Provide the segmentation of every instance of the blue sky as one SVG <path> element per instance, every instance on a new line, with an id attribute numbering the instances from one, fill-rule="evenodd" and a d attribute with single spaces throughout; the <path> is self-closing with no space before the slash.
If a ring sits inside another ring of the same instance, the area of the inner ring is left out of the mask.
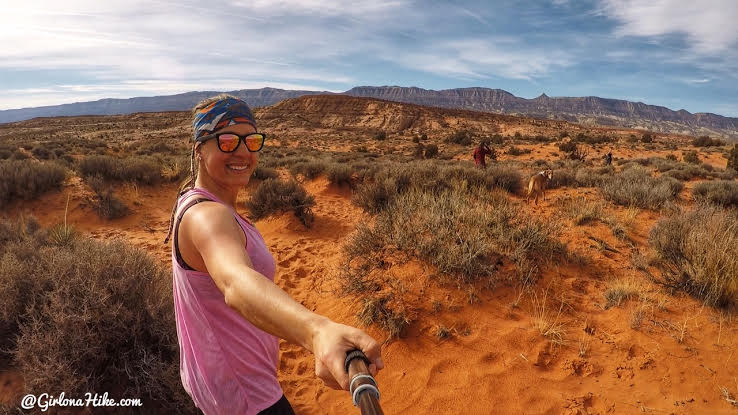
<path id="1" fill-rule="evenodd" d="M 439 89 L 477 86 L 504 89 L 520 97 L 533 98 L 545 92 L 549 96 L 597 96 L 630 100 L 696 112 L 711 112 L 738 118 L 738 0 L 666 0 L 414 1 L 410 0 L 338 1 L 314 0 L 225 0 L 204 2 L 95 0 L 36 1 L 28 0 L 3 7 L 0 23 L 0 110 L 101 99 L 172 94 L 196 90 L 231 90 L 269 86 L 278 88 L 341 91 L 360 85 L 395 85 Z"/>

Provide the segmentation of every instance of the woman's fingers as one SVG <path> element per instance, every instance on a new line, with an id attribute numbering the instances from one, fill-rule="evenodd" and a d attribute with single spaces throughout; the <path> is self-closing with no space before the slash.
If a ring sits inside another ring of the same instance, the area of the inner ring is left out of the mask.
<path id="1" fill-rule="evenodd" d="M 345 363 L 347 352 L 354 349 L 359 349 L 366 355 L 370 362 L 368 369 L 373 376 L 384 367 L 381 357 L 381 347 L 372 337 L 360 330 L 349 326 L 334 323 L 327 326 L 319 332 L 314 341 L 314 350 L 316 361 L 316 375 L 322 379 L 328 386 L 348 390 L 349 386 L 349 378 L 346 372 Z"/>

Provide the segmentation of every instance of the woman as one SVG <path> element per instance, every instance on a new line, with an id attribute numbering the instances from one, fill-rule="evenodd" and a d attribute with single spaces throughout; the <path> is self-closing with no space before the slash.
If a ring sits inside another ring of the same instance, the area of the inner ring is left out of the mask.
<path id="1" fill-rule="evenodd" d="M 362 349 L 371 362 L 370 371 L 374 374 L 383 367 L 378 342 L 360 330 L 336 323 L 305 308 L 274 284 L 275 262 L 256 228 L 236 212 L 235 206 L 239 191 L 245 187 L 258 162 L 258 155 L 265 137 L 257 132 L 255 120 L 247 104 L 233 96 L 222 95 L 202 101 L 193 110 L 194 143 L 191 158 L 191 178 L 182 188 L 172 214 L 167 242 L 173 230 L 174 240 L 172 254 L 175 311 L 181 363 L 180 372 L 184 388 L 204 414 L 293 414 L 292 409 L 284 396 L 276 376 L 278 360 L 278 337 L 297 344 L 311 351 L 315 357 L 316 375 L 332 388 L 348 390 L 348 378 L 343 365 L 347 350 Z"/>

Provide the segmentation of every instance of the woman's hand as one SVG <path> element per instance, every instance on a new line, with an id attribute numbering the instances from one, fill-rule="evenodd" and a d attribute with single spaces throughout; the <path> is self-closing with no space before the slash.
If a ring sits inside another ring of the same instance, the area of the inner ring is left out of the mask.
<path id="1" fill-rule="evenodd" d="M 313 345 L 312 350 L 315 356 L 315 367 L 316 375 L 328 386 L 335 389 L 349 390 L 349 379 L 345 369 L 345 361 L 348 351 L 355 349 L 361 349 L 370 361 L 369 370 L 373 376 L 384 367 L 381 357 L 380 345 L 371 337 L 361 330 L 326 319 L 317 326 L 313 335 Z"/>

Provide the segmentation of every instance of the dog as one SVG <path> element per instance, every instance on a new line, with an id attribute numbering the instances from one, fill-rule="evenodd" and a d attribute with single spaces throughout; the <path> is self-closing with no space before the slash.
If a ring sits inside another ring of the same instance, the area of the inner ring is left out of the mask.
<path id="1" fill-rule="evenodd" d="M 552 170 L 548 169 L 538 173 L 530 178 L 528 186 L 528 191 L 526 199 L 526 203 L 528 203 L 531 196 L 534 196 L 535 205 L 537 205 L 538 198 L 539 192 L 542 196 L 542 198 L 545 202 L 545 189 L 548 181 L 552 179 Z"/>

